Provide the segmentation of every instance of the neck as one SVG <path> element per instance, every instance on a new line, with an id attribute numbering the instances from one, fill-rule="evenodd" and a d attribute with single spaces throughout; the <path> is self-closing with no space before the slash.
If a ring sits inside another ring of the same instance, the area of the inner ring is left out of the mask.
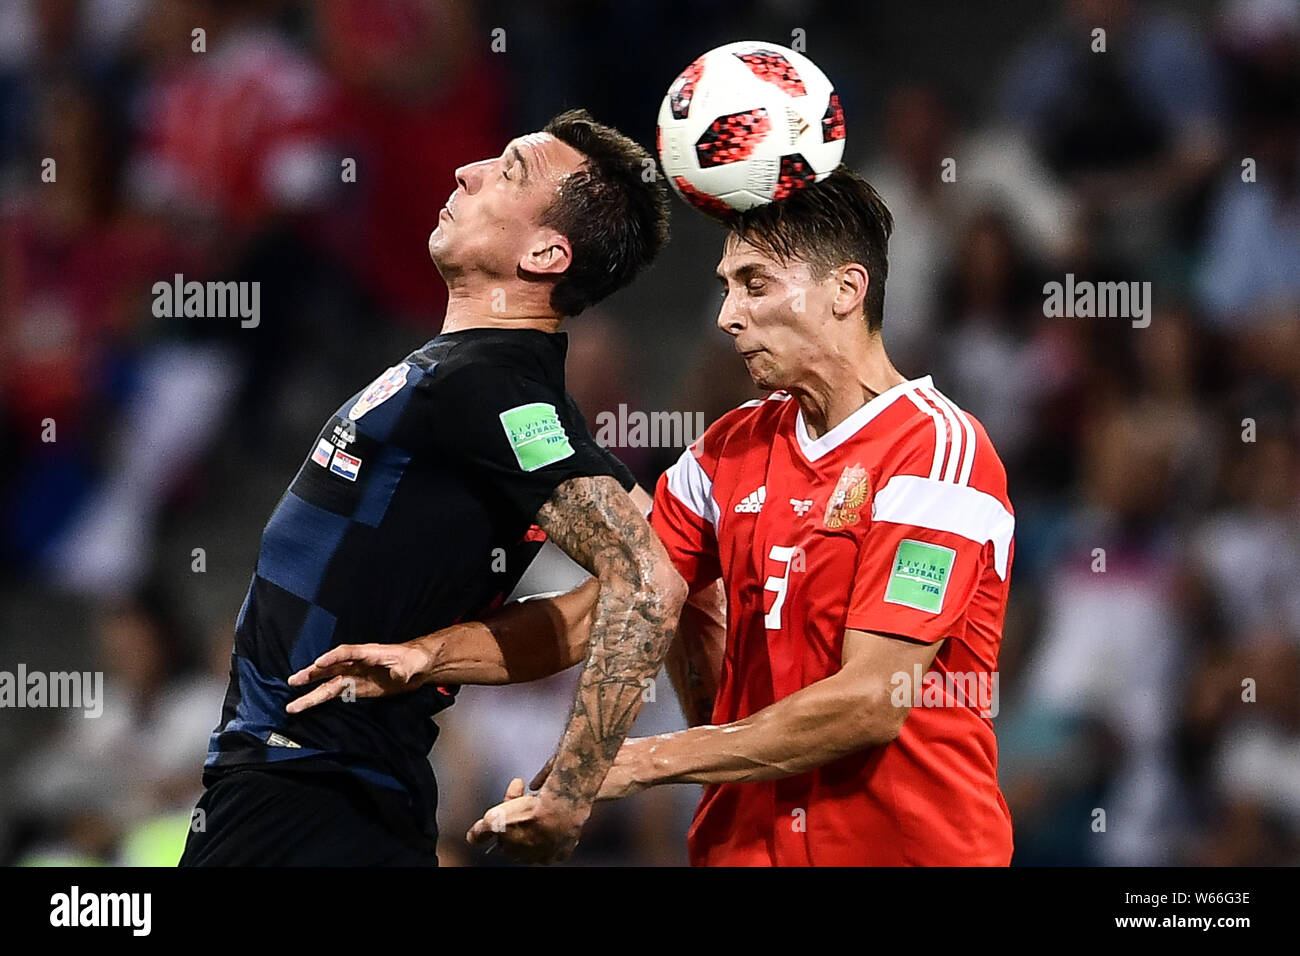
<path id="1" fill-rule="evenodd" d="M 800 404 L 809 434 L 814 440 L 837 426 L 869 401 L 893 387 L 908 380 L 894 368 L 886 353 L 879 334 L 874 334 L 861 347 L 824 356 L 818 367 L 809 370 L 802 381 L 787 388 Z"/>
<path id="2" fill-rule="evenodd" d="M 445 333 L 478 328 L 532 329 L 549 333 L 557 332 L 563 318 L 534 296 L 521 293 L 515 287 L 507 288 L 499 286 L 485 292 L 450 288 L 447 307 L 441 331 Z M 501 303 L 513 308 L 500 309 Z"/>

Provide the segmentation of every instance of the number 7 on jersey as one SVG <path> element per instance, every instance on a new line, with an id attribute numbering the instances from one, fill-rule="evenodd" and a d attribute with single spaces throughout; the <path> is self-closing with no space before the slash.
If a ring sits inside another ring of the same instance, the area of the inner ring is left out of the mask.
<path id="1" fill-rule="evenodd" d="M 773 546 L 770 551 L 768 557 L 785 565 L 784 572 L 779 576 L 769 576 L 764 583 L 764 590 L 775 592 L 776 598 L 764 618 L 766 630 L 779 630 L 782 626 L 781 618 L 789 583 L 790 572 L 797 567 L 801 570 L 803 565 L 802 550 L 797 547 Z"/>

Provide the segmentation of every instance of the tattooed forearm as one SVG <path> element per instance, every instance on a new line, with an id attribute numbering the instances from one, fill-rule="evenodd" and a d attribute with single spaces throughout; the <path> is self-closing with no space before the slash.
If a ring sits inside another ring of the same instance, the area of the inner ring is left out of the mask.
<path id="1" fill-rule="evenodd" d="M 538 524 L 561 549 L 601 581 L 589 638 L 588 653 L 570 718 L 543 789 L 552 795 L 578 807 L 590 807 L 641 706 L 645 679 L 654 677 L 668 649 L 685 596 L 685 587 L 658 539 L 616 480 L 606 477 L 572 479 L 559 486 L 537 515 Z"/>

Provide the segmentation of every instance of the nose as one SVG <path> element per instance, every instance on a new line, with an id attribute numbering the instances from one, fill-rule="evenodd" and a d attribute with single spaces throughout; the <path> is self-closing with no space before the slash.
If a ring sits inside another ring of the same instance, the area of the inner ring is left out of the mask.
<path id="1" fill-rule="evenodd" d="M 728 292 L 721 304 L 717 320 L 717 326 L 723 331 L 734 337 L 744 330 L 746 323 L 743 312 L 738 306 L 733 304 L 735 297 Z"/>
<path id="2" fill-rule="evenodd" d="M 455 178 L 459 186 L 467 193 L 476 192 L 481 181 L 483 165 L 489 161 L 480 161 L 459 167 L 455 171 Z"/>

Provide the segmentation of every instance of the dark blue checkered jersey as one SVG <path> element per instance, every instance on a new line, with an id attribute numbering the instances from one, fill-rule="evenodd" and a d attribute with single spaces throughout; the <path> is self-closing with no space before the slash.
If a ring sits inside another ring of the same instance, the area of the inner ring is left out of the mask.
<path id="1" fill-rule="evenodd" d="M 439 731 L 431 717 L 453 703 L 456 687 L 429 687 L 391 698 L 332 701 L 293 716 L 284 707 L 302 689 L 289 689 L 286 678 L 330 648 L 343 643 L 401 642 L 483 614 L 508 594 L 540 545 L 529 531 L 537 511 L 560 483 L 577 476 L 614 475 L 630 490 L 635 480 L 616 459 L 597 445 L 564 386 L 565 335 L 535 331 L 474 329 L 439 335 L 344 403 L 326 424 L 265 527 L 253 579 L 237 620 L 231 677 L 220 723 L 211 738 L 204 782 L 249 765 L 301 770 L 347 770 L 374 785 L 405 793 L 426 831 L 432 834 L 436 789 L 427 756 Z"/>

